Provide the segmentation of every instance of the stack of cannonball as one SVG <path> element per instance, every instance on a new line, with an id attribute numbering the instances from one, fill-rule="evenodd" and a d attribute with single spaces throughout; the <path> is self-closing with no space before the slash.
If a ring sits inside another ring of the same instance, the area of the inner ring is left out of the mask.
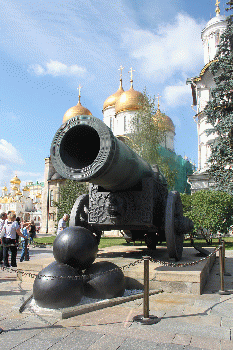
<path id="1" fill-rule="evenodd" d="M 40 307 L 51 308 L 55 309 L 74 306 L 79 303 L 83 295 L 93 298 L 111 298 L 123 295 L 125 290 L 124 275 L 122 271 L 114 264 L 106 261 L 94 263 L 98 250 L 98 245 L 95 236 L 86 228 L 73 226 L 65 229 L 55 238 L 53 246 L 53 252 L 55 261 L 39 272 L 34 282 L 33 289 L 33 295 L 36 302 Z"/>

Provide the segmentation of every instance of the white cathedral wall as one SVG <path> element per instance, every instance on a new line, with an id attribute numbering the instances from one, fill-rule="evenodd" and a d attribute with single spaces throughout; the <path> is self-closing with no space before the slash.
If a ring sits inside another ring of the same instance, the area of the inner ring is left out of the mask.
<path id="1" fill-rule="evenodd" d="M 107 108 L 103 111 L 103 121 L 113 132 L 114 134 L 115 122 L 115 108 L 116 107 L 112 106 Z"/>
<path id="2" fill-rule="evenodd" d="M 213 60 L 217 52 L 218 48 L 219 41 L 222 34 L 226 27 L 226 23 L 224 22 L 220 22 L 218 23 L 213 25 L 206 29 L 203 33 L 202 37 L 204 49 L 204 63 L 206 64 L 212 60 Z"/>
<path id="3" fill-rule="evenodd" d="M 131 132 L 131 123 L 133 118 L 136 114 L 138 112 L 134 111 L 122 111 L 124 112 L 120 112 L 116 115 L 114 127 L 114 135 L 122 135 L 127 134 Z"/>

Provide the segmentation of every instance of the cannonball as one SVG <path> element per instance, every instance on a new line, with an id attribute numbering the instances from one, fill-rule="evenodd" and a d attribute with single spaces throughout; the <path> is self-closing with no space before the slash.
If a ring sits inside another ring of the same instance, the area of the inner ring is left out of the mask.
<path id="1" fill-rule="evenodd" d="M 89 268 L 85 272 L 86 276 L 90 275 L 89 281 L 84 282 L 84 295 L 88 297 L 102 299 L 107 299 L 122 296 L 125 290 L 125 280 L 124 275 L 117 265 L 111 262 L 105 261 L 95 263 Z M 113 269 L 115 271 L 109 271 Z"/>
<path id="2" fill-rule="evenodd" d="M 98 246 L 96 238 L 93 235 L 88 229 L 81 227 L 76 226 L 72 227 L 65 228 L 60 234 L 57 235 L 53 244 L 53 253 L 54 257 L 58 262 L 66 264 L 78 269 L 83 270 L 91 266 L 91 264 L 95 261 L 97 254 L 98 250 Z"/>
<path id="3" fill-rule="evenodd" d="M 61 264 L 55 261 L 40 271 L 35 279 L 33 286 L 33 295 L 36 302 L 40 307 L 56 309 L 59 308 L 70 307 L 78 304 L 81 299 L 83 295 L 83 282 L 82 277 L 77 270 L 65 264 Z M 59 276 L 65 277 L 72 276 L 78 276 L 77 279 L 63 278 L 56 278 Z M 80 275 L 80 279 L 78 278 Z"/>

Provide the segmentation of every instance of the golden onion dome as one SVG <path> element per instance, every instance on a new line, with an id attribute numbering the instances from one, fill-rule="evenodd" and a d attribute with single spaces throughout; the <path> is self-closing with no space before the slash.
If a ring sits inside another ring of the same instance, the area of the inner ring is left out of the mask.
<path id="1" fill-rule="evenodd" d="M 157 123 L 158 127 L 164 131 L 171 131 L 171 132 L 175 133 L 175 127 L 170 117 L 161 112 L 159 108 L 158 109 L 154 117 L 154 121 Z"/>
<path id="2" fill-rule="evenodd" d="M 141 108 L 141 104 L 140 104 L 143 98 L 143 94 L 133 89 L 132 85 L 129 90 L 122 93 L 118 99 L 117 100 L 115 105 L 115 109 L 116 113 L 122 112 L 125 111 L 131 111 L 138 110 Z"/>
<path id="3" fill-rule="evenodd" d="M 1 189 L 4 191 L 8 191 L 7 187 L 5 186 Z"/>
<path id="4" fill-rule="evenodd" d="M 8 197 L 6 195 L 2 200 L 3 203 L 7 203 L 8 201 Z"/>
<path id="5" fill-rule="evenodd" d="M 41 198 L 41 193 L 38 192 L 36 196 L 36 198 Z"/>
<path id="6" fill-rule="evenodd" d="M 18 187 L 16 185 L 12 187 L 12 190 L 17 191 L 18 189 Z"/>
<path id="7" fill-rule="evenodd" d="M 21 191 L 19 189 L 16 193 L 16 195 L 22 195 Z"/>
<path id="8" fill-rule="evenodd" d="M 67 110 L 63 117 L 63 123 L 67 122 L 67 121 L 73 117 L 80 115 L 92 115 L 92 113 L 86 108 L 82 106 L 80 100 L 76 106 L 74 106 Z"/>
<path id="9" fill-rule="evenodd" d="M 122 79 L 120 82 L 120 85 L 117 91 L 106 99 L 103 106 L 103 110 L 104 110 L 109 107 L 115 106 L 116 102 L 121 95 L 124 91 L 123 87 L 122 86 Z"/>
<path id="10" fill-rule="evenodd" d="M 13 177 L 10 181 L 11 184 L 20 184 L 21 182 L 21 181 L 17 176 L 16 174 L 14 177 L 14 179 Z"/>
<path id="11" fill-rule="evenodd" d="M 28 187 L 26 185 L 23 189 L 23 191 L 30 191 Z"/>

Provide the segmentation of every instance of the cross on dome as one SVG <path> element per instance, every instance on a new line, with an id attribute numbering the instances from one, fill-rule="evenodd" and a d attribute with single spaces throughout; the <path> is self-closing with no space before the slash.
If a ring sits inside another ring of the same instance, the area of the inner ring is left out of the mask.
<path id="1" fill-rule="evenodd" d="M 134 68 L 131 67 L 128 73 L 130 73 L 131 78 L 130 83 L 131 81 L 131 88 L 133 88 L 133 71 L 136 71 L 132 69 Z"/>
<path id="2" fill-rule="evenodd" d="M 123 66 L 122 68 L 122 64 L 118 70 L 120 71 L 120 78 L 122 81 L 122 72 L 124 68 Z"/>
<path id="3" fill-rule="evenodd" d="M 81 94 L 81 90 L 82 86 L 81 87 L 80 83 L 77 89 L 79 92 L 79 104 L 80 102 Z"/>
<path id="4" fill-rule="evenodd" d="M 216 7 L 215 12 L 216 12 L 216 16 L 218 16 L 220 14 L 220 10 L 219 6 L 220 2 L 219 0 L 216 0 L 216 5 L 215 3 Z"/>
<path id="5" fill-rule="evenodd" d="M 158 111 L 159 109 L 160 105 L 159 101 L 159 98 L 163 97 L 158 94 L 158 97 L 156 97 L 158 100 Z"/>

